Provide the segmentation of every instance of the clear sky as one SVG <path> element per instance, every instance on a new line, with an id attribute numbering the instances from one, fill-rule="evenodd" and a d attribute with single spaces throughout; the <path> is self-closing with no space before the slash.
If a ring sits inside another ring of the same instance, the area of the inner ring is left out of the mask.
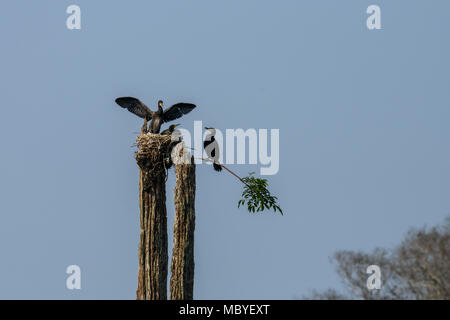
<path id="1" fill-rule="evenodd" d="M 0 28 L 0 85 L 2 98 L 0 124 L 0 298 L 113 299 L 134 299 L 137 281 L 139 221 L 138 198 L 138 172 L 132 145 L 143 121 L 115 105 L 114 98 L 131 94 L 153 107 L 159 98 L 169 105 L 181 101 L 194 103 L 199 107 L 179 121 L 189 130 L 195 119 L 215 128 L 280 128 L 280 173 L 269 177 L 271 190 L 278 197 L 286 216 L 266 212 L 256 216 L 236 207 L 243 187 L 230 174 L 214 172 L 207 164 L 197 168 L 195 252 L 195 299 L 289 299 L 306 295 L 311 289 L 342 288 L 328 259 L 337 249 L 371 250 L 377 246 L 391 247 L 399 242 L 409 228 L 440 223 L 450 212 L 450 61 L 448 1 L 379 0 L 235 1 L 92 1 L 8 0 L 1 3 Z M 382 30 L 369 31 L 366 26 L 366 8 L 373 3 L 381 6 Z M 81 266 L 82 290 L 66 290 L 66 266 L 73 264 Z M 81 6 L 81 30 L 66 29 L 66 8 L 73 3 Z M 171 171 L 167 185 L 169 245 L 172 241 L 174 175 Z M 231 165 L 232 169 L 243 175 L 259 168 L 254 165 Z"/>

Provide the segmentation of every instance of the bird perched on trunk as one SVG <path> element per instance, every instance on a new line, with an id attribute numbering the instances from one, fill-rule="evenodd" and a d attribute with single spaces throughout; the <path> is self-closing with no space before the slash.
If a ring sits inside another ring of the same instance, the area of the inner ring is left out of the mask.
<path id="1" fill-rule="evenodd" d="M 141 131 L 143 132 L 147 132 L 147 122 L 150 121 L 150 129 L 149 127 L 151 133 L 159 133 L 162 124 L 177 119 L 193 110 L 196 106 L 194 104 L 186 103 L 178 103 L 173 105 L 169 108 L 163 111 L 163 101 L 161 100 L 158 101 L 158 110 L 154 112 L 150 110 L 147 106 L 138 99 L 131 97 L 120 97 L 115 100 L 116 103 L 123 108 L 125 108 L 129 111 L 140 117 L 144 119 L 144 124 Z"/>
<path id="2" fill-rule="evenodd" d="M 204 148 L 209 160 L 213 161 L 213 169 L 219 172 L 222 170 L 222 166 L 219 164 L 219 160 L 220 156 L 219 146 L 216 140 L 215 139 L 216 132 L 215 128 L 205 127 L 205 129 L 210 131 L 210 133 L 206 136 L 203 144 Z"/>

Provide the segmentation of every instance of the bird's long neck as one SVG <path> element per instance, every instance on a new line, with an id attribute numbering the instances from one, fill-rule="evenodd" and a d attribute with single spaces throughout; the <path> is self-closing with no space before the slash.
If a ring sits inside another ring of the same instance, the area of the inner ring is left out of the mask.
<path id="1" fill-rule="evenodd" d="M 157 110 L 158 114 L 162 115 L 163 113 L 163 109 L 159 104 L 158 107 L 158 112 Z"/>

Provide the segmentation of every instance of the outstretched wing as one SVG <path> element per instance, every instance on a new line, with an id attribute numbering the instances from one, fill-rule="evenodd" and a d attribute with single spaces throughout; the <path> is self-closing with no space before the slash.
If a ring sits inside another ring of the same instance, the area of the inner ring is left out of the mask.
<path id="1" fill-rule="evenodd" d="M 166 122 L 174 120 L 181 117 L 183 115 L 188 113 L 193 110 L 196 106 L 194 104 L 184 103 L 178 103 L 174 105 L 164 111 L 163 116 L 163 120 Z"/>
<path id="2" fill-rule="evenodd" d="M 123 108 L 125 108 L 129 111 L 138 116 L 145 119 L 150 120 L 152 116 L 152 113 L 150 109 L 138 99 L 131 97 L 120 97 L 115 100 L 116 103 Z"/>

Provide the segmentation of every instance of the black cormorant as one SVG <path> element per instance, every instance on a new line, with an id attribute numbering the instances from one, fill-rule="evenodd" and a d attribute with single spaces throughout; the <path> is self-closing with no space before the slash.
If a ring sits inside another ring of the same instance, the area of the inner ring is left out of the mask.
<path id="1" fill-rule="evenodd" d="M 206 136 L 203 144 L 204 146 L 205 151 L 209 159 L 213 161 L 213 169 L 219 172 L 222 170 L 222 166 L 219 164 L 219 160 L 220 154 L 219 147 L 217 142 L 215 139 L 216 129 L 212 128 L 205 127 L 205 129 L 210 131 L 210 133 Z"/>
<path id="2" fill-rule="evenodd" d="M 169 108 L 163 111 L 163 101 L 159 100 L 158 103 L 158 110 L 154 112 L 150 110 L 147 106 L 138 99 L 131 97 L 120 97 L 115 100 L 116 103 L 123 108 L 124 108 L 145 120 L 142 130 L 147 133 L 147 121 L 151 120 L 149 129 L 151 133 L 159 133 L 161 125 L 166 122 L 168 122 L 177 119 L 193 110 L 196 106 L 194 104 L 186 103 L 178 103 L 173 105 Z"/>
<path id="3" fill-rule="evenodd" d="M 170 125 L 168 129 L 163 130 L 161 133 L 161 135 L 171 135 L 174 131 L 176 127 L 180 125 L 181 124 L 173 124 L 171 125 Z"/>

